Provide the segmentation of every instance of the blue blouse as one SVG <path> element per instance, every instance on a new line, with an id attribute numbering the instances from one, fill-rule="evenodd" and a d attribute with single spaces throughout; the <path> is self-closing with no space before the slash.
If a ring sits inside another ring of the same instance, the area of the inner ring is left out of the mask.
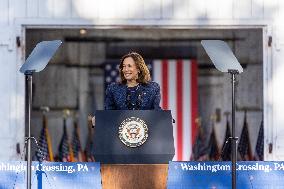
<path id="1" fill-rule="evenodd" d="M 113 83 L 108 86 L 106 90 L 105 107 L 106 110 L 161 110 L 160 103 L 161 96 L 160 93 L 160 87 L 158 83 L 154 82 L 150 82 L 146 84 L 139 84 L 135 87 L 127 87 L 126 85 L 118 83 Z"/>

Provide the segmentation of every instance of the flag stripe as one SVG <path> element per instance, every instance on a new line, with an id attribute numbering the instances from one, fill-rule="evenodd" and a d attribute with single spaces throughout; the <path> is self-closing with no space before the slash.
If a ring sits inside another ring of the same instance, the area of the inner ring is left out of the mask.
<path id="1" fill-rule="evenodd" d="M 173 125 L 173 134 L 174 138 L 175 154 L 174 160 L 177 160 L 178 148 L 177 134 L 177 117 L 176 100 L 177 96 L 176 95 L 176 88 L 175 90 L 176 82 L 176 61 L 174 60 L 169 60 L 168 73 L 168 87 L 168 93 L 170 98 L 168 98 L 169 104 L 169 109 L 171 110 L 172 116 L 176 121 Z M 162 95 L 164 95 L 163 93 Z"/>
<path id="2" fill-rule="evenodd" d="M 197 133 L 197 124 L 195 119 L 198 117 L 198 106 L 198 91 L 197 74 L 198 76 L 197 69 L 197 64 L 196 60 L 192 60 L 191 63 L 191 80 L 190 78 L 191 84 L 191 88 L 194 90 L 191 90 L 191 102 L 193 102 L 190 107 L 191 107 L 191 136 L 192 146 L 195 142 L 195 137 Z"/>
<path id="3" fill-rule="evenodd" d="M 167 60 L 163 60 L 162 63 L 162 72 L 164 77 L 162 77 L 162 87 L 164 92 L 162 98 L 162 104 L 163 102 L 162 106 L 165 110 L 169 109 L 168 106 L 168 62 Z"/>
<path id="4" fill-rule="evenodd" d="M 162 64 L 160 60 L 156 60 L 155 63 L 153 62 L 154 63 L 153 66 L 153 77 L 154 81 L 158 82 L 156 83 L 162 84 L 162 80 L 163 76 L 162 71 L 162 67 L 161 69 Z M 161 94 L 165 93 L 164 92 L 163 86 L 161 85 L 160 85 L 161 89 L 159 90 L 161 90 Z M 162 104 L 163 99 L 161 97 L 161 104 L 160 102 L 161 107 L 163 107 Z"/>
<path id="5" fill-rule="evenodd" d="M 177 86 L 176 90 L 177 94 L 176 93 L 177 99 L 176 98 L 177 102 L 176 101 L 177 108 L 177 113 L 178 111 L 177 118 L 177 147 L 178 149 L 177 160 L 181 160 L 183 156 L 182 148 L 183 136 L 182 120 L 183 116 L 182 102 L 183 100 L 183 89 L 182 85 L 183 77 L 183 73 L 182 71 L 183 69 L 181 60 L 178 60 L 177 63 L 177 68 L 176 83 L 177 81 L 176 88 Z"/>
<path id="6" fill-rule="evenodd" d="M 190 146 L 192 146 L 191 141 L 191 130 L 190 125 L 192 117 L 191 116 L 191 80 L 190 76 L 191 70 L 190 61 L 188 60 L 184 60 L 183 63 L 183 83 L 182 81 L 183 87 L 183 133 L 183 144 L 187 144 L 188 145 L 183 145 L 182 150 L 183 155 L 182 160 L 186 160 L 186 161 L 190 160 L 191 149 Z"/>

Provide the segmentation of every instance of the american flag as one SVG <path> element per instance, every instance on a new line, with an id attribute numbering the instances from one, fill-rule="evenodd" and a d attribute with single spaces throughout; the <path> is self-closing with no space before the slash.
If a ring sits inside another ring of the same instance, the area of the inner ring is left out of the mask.
<path id="1" fill-rule="evenodd" d="M 175 143 L 175 154 L 174 160 L 185 161 L 190 160 L 193 146 L 196 134 L 197 126 L 196 122 L 198 109 L 197 98 L 197 64 L 195 60 L 144 60 L 151 74 L 153 81 L 159 83 L 161 88 L 161 107 L 165 110 L 170 110 L 175 121 L 173 125 L 174 129 L 173 128 Z M 108 61 L 105 65 L 105 86 L 113 82 L 119 81 L 118 65 L 119 61 L 114 62 Z"/>
<path id="2" fill-rule="evenodd" d="M 162 109 L 167 110 L 171 110 L 172 115 L 175 122 L 173 125 L 173 129 L 175 144 L 175 155 L 174 160 L 182 161 L 186 161 L 190 160 L 191 155 L 197 129 L 197 125 L 196 121 L 198 112 L 197 93 L 198 88 L 197 85 L 197 64 L 195 60 L 153 60 L 153 80 L 159 83 L 161 87 L 161 105 Z"/>
<path id="3" fill-rule="evenodd" d="M 201 125 L 201 121 L 200 120 L 200 125 L 198 125 L 197 132 L 198 133 L 196 137 L 192 152 L 190 161 L 204 161 L 209 160 L 208 151 L 208 146 L 205 139 L 205 135 L 203 129 Z"/>
<path id="4" fill-rule="evenodd" d="M 263 161 L 264 151 L 264 136 L 263 125 L 263 121 L 261 121 L 261 124 L 258 135 L 256 147 L 255 149 L 254 160 L 259 161 Z"/>
<path id="5" fill-rule="evenodd" d="M 45 115 L 43 115 L 42 121 L 43 119 L 43 124 L 39 140 L 38 144 L 38 148 L 36 151 L 36 157 L 38 161 L 54 161 L 54 159 L 52 149 L 51 141 L 48 130 L 47 125 L 47 119 Z"/>
<path id="6" fill-rule="evenodd" d="M 213 161 L 216 160 L 218 160 L 220 155 L 219 150 L 219 149 L 216 136 L 215 127 L 214 129 L 215 125 L 213 123 L 212 128 L 212 129 L 211 133 L 208 147 L 209 153 L 209 159 Z"/>
<path id="7" fill-rule="evenodd" d="M 72 142 L 72 146 L 74 157 L 74 161 L 83 161 L 83 156 L 81 144 L 79 134 L 79 130 L 77 122 L 75 120 L 74 124 L 73 133 Z"/>
<path id="8" fill-rule="evenodd" d="M 104 68 L 105 88 L 106 89 L 108 85 L 114 82 L 118 82 L 120 81 L 119 70 L 119 60 L 107 60 L 104 65 Z"/>
<path id="9" fill-rule="evenodd" d="M 65 162 L 67 161 L 72 162 L 74 161 L 72 148 L 71 147 L 69 143 L 67 131 L 66 124 L 66 119 L 64 119 L 63 132 L 63 133 L 59 147 L 58 151 L 58 155 L 59 161 Z"/>
<path id="10" fill-rule="evenodd" d="M 250 139 L 249 138 L 248 126 L 246 112 L 245 113 L 243 128 L 242 130 L 240 140 L 239 138 L 238 150 L 241 160 L 250 160 L 252 159 L 251 156 Z"/>

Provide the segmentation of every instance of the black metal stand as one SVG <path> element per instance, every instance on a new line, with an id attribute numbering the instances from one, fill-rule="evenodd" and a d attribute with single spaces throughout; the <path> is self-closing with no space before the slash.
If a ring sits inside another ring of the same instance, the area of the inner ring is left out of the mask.
<path id="1" fill-rule="evenodd" d="M 39 72 L 43 70 L 46 66 L 56 51 L 62 43 L 62 41 L 58 40 L 54 40 L 52 41 L 43 41 L 37 44 L 25 62 L 21 67 L 19 71 L 25 75 L 26 77 L 26 84 L 27 88 L 26 93 L 27 93 L 26 104 L 27 109 L 26 110 L 26 118 L 25 116 L 26 125 L 28 125 L 28 136 L 26 137 L 27 147 L 27 189 L 31 189 L 31 167 L 32 163 L 31 152 L 31 139 L 35 139 L 31 136 L 31 114 L 32 92 L 32 76 L 34 72 Z"/>
<path id="2" fill-rule="evenodd" d="M 28 136 L 26 137 L 27 145 L 27 189 L 31 189 L 31 166 L 32 162 L 31 151 L 31 138 L 32 140 L 31 133 L 31 112 L 32 94 L 32 75 L 34 71 L 31 71 L 29 70 L 25 72 L 25 74 L 27 81 L 27 107 L 28 105 L 27 111 L 26 118 L 28 125 Z"/>
<path id="3" fill-rule="evenodd" d="M 202 40 L 201 43 L 207 53 L 217 69 L 223 73 L 227 72 L 231 74 L 232 80 L 232 137 L 230 137 L 232 141 L 231 145 L 231 149 L 232 153 L 231 152 L 232 170 L 232 189 L 236 189 L 236 172 L 237 150 L 237 141 L 238 139 L 235 134 L 235 75 L 243 72 L 243 69 L 227 43 L 223 41 L 219 40 Z"/>
<path id="4" fill-rule="evenodd" d="M 238 137 L 236 137 L 235 128 L 235 84 L 236 80 L 235 79 L 235 75 L 239 73 L 237 70 L 228 70 L 228 74 L 229 72 L 231 74 L 232 86 L 232 135 L 231 150 L 232 154 L 231 152 L 232 171 L 232 189 L 236 189 L 236 171 L 237 153 L 237 143 Z"/>

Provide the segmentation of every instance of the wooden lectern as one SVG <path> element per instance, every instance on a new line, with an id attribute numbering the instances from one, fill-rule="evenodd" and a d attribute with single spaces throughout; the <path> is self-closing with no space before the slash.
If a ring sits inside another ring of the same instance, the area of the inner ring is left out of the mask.
<path id="1" fill-rule="evenodd" d="M 168 162 L 171 161 L 174 155 L 174 146 L 172 122 L 172 117 L 170 111 L 138 110 L 133 111 L 127 110 L 105 110 L 105 111 L 96 111 L 96 123 L 94 139 L 94 153 L 96 161 L 101 162 L 101 169 L 103 189 L 138 189 L 143 188 L 156 189 L 166 188 L 168 166 Z M 141 133 L 131 133 L 132 130 L 137 131 L 137 130 Z M 140 134 L 147 137 L 141 140 Z M 132 140 L 131 139 L 132 136 L 136 136 Z M 147 129 L 142 128 L 141 124 Z"/>
<path id="2" fill-rule="evenodd" d="M 102 186 L 103 189 L 166 189 L 167 178 L 168 172 L 168 164 L 102 164 L 101 166 Z"/>

